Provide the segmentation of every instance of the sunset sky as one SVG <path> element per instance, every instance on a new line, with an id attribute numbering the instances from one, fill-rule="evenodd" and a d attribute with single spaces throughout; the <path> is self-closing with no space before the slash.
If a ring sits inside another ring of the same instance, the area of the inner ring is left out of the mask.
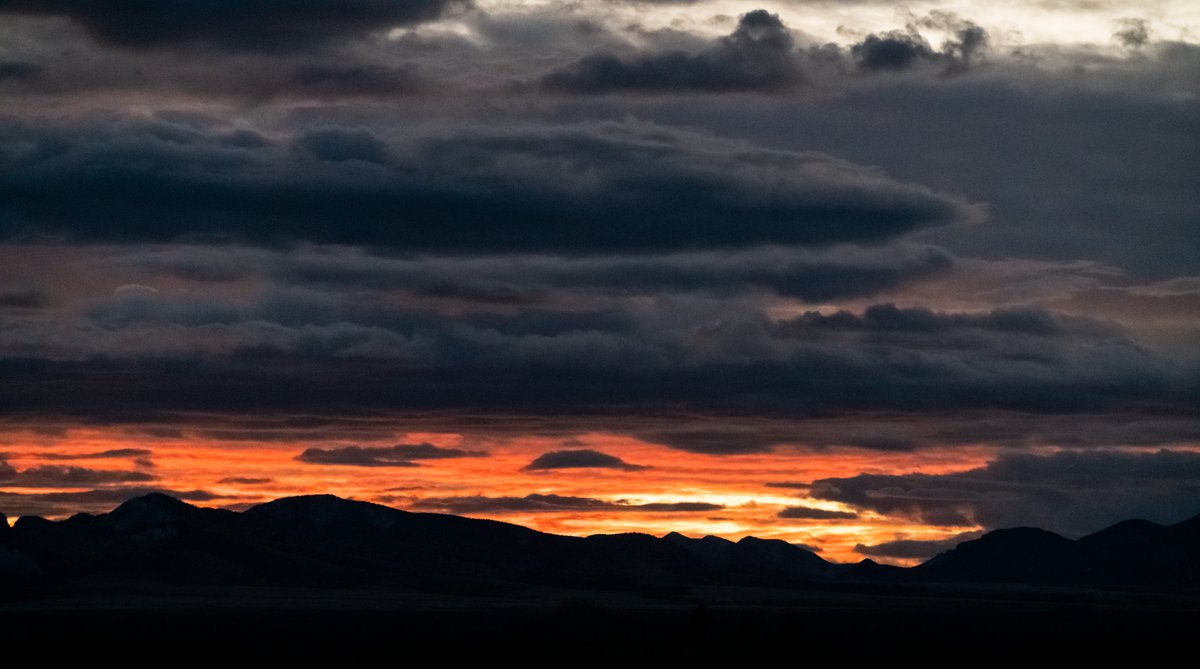
<path id="1" fill-rule="evenodd" d="M 636 532 L 780 538 L 809 547 L 829 560 L 913 563 L 989 529 L 1033 524 L 1075 538 L 1131 516 L 1172 523 L 1200 513 L 1200 2 L 1044 0 L 883 3 L 865 1 L 567 0 L 0 0 L 0 511 L 13 518 L 104 512 L 133 495 L 162 490 L 198 505 L 240 509 L 285 495 L 328 493 L 414 510 L 493 518 L 563 534 Z"/>

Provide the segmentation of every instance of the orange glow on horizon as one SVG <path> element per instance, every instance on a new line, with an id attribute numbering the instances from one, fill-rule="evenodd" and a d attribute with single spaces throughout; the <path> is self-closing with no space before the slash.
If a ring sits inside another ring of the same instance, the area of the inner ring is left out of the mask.
<path id="1" fill-rule="evenodd" d="M 818 547 L 823 558 L 841 562 L 862 560 L 854 546 L 900 539 L 943 539 L 977 527 L 929 526 L 898 517 L 889 517 L 806 496 L 802 489 L 770 487 L 766 483 L 799 482 L 860 474 L 947 473 L 982 466 L 993 451 L 985 447 L 906 452 L 882 452 L 853 449 L 819 452 L 782 448 L 775 452 L 716 456 L 684 452 L 621 435 L 598 433 L 577 435 L 566 446 L 561 438 L 533 436 L 491 438 L 443 433 L 400 433 L 393 439 L 363 446 L 381 446 L 397 443 L 429 443 L 442 448 L 486 451 L 489 456 L 423 460 L 408 468 L 313 464 L 295 459 L 305 448 L 342 445 L 335 443 L 202 440 L 186 432 L 157 437 L 100 429 L 74 429 L 61 433 L 10 432 L 0 439 L 5 461 L 18 470 L 47 465 L 67 465 L 105 471 L 140 472 L 155 478 L 149 482 L 126 485 L 181 491 L 206 491 L 213 498 L 190 502 L 204 506 L 241 508 L 285 496 L 325 493 L 415 510 L 423 499 L 459 497 L 522 497 L 533 494 L 588 498 L 612 505 L 602 509 L 463 513 L 571 536 L 636 531 L 659 535 L 674 531 L 690 536 L 715 535 L 734 540 L 751 535 Z M 647 468 L 636 471 L 591 468 L 526 471 L 522 469 L 541 453 L 568 448 L 590 448 Z M 855 518 L 820 520 L 779 518 L 779 512 L 787 506 L 806 506 L 831 511 L 858 512 Z M 667 511 L 620 507 L 687 502 L 722 506 L 712 511 Z M 88 454 L 141 447 L 152 452 L 149 458 L 83 458 Z M 0 491 L 23 494 L 78 491 L 106 486 L 26 488 L 0 486 Z M 111 505 L 87 511 L 107 511 Z"/>

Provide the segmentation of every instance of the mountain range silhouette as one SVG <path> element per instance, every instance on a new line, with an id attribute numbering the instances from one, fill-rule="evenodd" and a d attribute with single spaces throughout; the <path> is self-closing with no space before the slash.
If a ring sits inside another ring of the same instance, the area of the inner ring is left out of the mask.
<path id="1" fill-rule="evenodd" d="M 10 583 L 170 583 L 214 585 L 359 586 L 420 586 L 462 591 L 484 591 L 503 583 L 539 584 L 585 588 L 665 588 L 695 585 L 787 586 L 829 583 L 1010 583 L 1104 586 L 1194 586 L 1200 583 L 1200 516 L 1168 527 L 1139 519 L 1126 521 L 1074 541 L 1045 530 L 1024 528 L 995 530 L 906 570 L 865 560 L 856 564 L 831 564 L 809 550 L 786 542 L 747 537 L 735 542 L 712 536 L 694 539 L 673 532 L 662 537 L 634 533 L 583 537 L 558 536 L 503 522 L 407 511 L 325 495 L 283 498 L 239 512 L 197 507 L 158 493 L 133 498 L 105 515 L 80 514 L 58 522 L 25 515 L 9 528 L 0 515 L 0 578 Z"/>

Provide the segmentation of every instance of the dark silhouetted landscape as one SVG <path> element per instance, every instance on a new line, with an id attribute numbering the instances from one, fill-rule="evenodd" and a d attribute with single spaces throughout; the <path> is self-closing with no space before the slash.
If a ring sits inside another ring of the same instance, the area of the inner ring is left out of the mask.
<path id="1" fill-rule="evenodd" d="M 495 521 L 413 512 L 325 495 L 284 498 L 239 512 L 197 507 L 157 492 L 129 500 L 105 515 L 81 514 L 56 522 L 26 515 L 0 533 L 0 573 L 6 585 L 0 607 L 0 624 L 24 637 L 69 628 L 98 642 L 126 625 L 168 639 L 210 638 L 198 651 L 273 654 L 340 653 L 348 646 L 369 656 L 367 643 L 445 644 L 440 653 L 465 659 L 495 651 L 548 659 L 570 646 L 599 644 L 588 652 L 597 658 L 627 652 L 668 659 L 678 652 L 695 660 L 736 659 L 747 644 L 778 649 L 800 642 L 813 654 L 832 658 L 845 651 L 869 657 L 886 648 L 919 654 L 926 643 L 946 651 L 977 643 L 980 632 L 1002 645 L 989 659 L 1030 651 L 1050 640 L 1073 639 L 1072 652 L 1085 659 L 1137 634 L 1155 640 L 1154 653 L 1184 645 L 1200 608 L 1200 516 L 1171 526 L 1129 520 L 1075 541 L 1034 527 L 996 530 L 906 570 L 865 560 L 857 564 L 832 563 L 799 546 L 776 540 L 634 534 L 567 537 Z"/>

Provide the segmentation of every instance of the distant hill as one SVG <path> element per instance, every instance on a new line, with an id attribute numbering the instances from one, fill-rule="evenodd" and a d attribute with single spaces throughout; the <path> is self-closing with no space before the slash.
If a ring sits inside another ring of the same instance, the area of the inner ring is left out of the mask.
<path id="1" fill-rule="evenodd" d="M 1200 583 L 1200 517 L 1172 526 L 1129 520 L 1076 541 L 1034 527 L 999 530 L 960 545 L 915 568 L 903 569 L 866 561 L 853 565 L 830 564 L 809 550 L 781 541 L 748 537 L 736 542 L 710 536 L 694 540 L 674 532 L 660 538 L 644 534 L 597 535 L 583 538 L 553 535 L 506 523 L 439 514 L 417 513 L 325 495 L 284 498 L 240 512 L 196 507 L 159 493 L 129 500 L 106 515 L 80 514 L 59 522 L 22 516 L 12 528 L 0 527 L 0 578 L 28 583 L 169 583 L 218 585 L 375 586 L 433 587 L 458 591 L 485 591 L 513 583 L 618 589 L 697 585 L 789 586 L 832 581 L 875 582 L 1043 583 L 1145 585 L 1194 585 Z"/>
<path id="2" fill-rule="evenodd" d="M 1119 585 L 1200 585 L 1200 516 L 1167 527 L 1144 520 L 1128 520 L 1074 541 L 1044 530 L 1033 528 L 1017 528 L 993 531 L 976 540 L 967 541 L 911 570 L 919 580 L 976 582 Z"/>
<path id="3" fill-rule="evenodd" d="M 45 579 L 124 580 L 217 584 L 296 585 L 437 584 L 467 587 L 508 582 L 600 587 L 635 587 L 661 584 L 716 583 L 770 584 L 799 582 L 827 576 L 832 566 L 811 552 L 784 542 L 748 539 L 712 552 L 692 549 L 690 540 L 662 539 L 642 534 L 599 535 L 584 538 L 553 535 L 506 523 L 439 514 L 417 513 L 325 495 L 284 498 L 240 512 L 196 507 L 160 493 L 130 499 L 107 515 L 80 514 L 59 522 L 24 516 L 0 538 L 0 573 L 39 574 Z"/>

